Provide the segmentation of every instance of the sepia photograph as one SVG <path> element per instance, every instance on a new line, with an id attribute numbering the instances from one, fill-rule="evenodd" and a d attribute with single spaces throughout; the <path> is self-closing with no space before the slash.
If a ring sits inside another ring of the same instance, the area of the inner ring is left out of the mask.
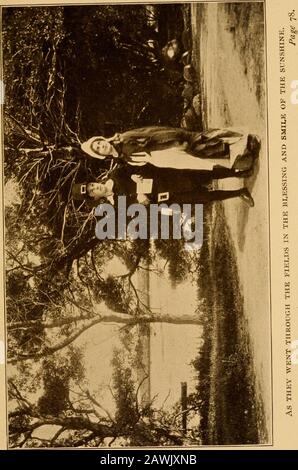
<path id="1" fill-rule="evenodd" d="M 272 446 L 272 351 L 268 147 L 265 2 L 259 1 L 189 3 L 158 3 L 22 6 L 3 6 L 1 22 L 2 75 L 5 91 L 2 119 L 5 245 L 5 305 L 8 448 L 112 448 L 231 446 Z"/>

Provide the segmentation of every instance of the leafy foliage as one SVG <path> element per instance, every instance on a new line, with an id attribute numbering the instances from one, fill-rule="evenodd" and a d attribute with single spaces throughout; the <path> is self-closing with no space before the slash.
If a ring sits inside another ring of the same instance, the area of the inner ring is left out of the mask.
<path id="1" fill-rule="evenodd" d="M 178 125 L 182 108 L 180 71 L 173 73 L 163 63 L 162 42 L 168 40 L 167 30 L 156 32 L 154 24 L 167 24 L 160 19 L 172 12 L 171 28 L 176 31 L 181 25 L 181 6 L 156 6 L 154 11 L 142 5 L 113 6 L 9 8 L 3 9 L 4 72 L 6 84 L 5 125 L 5 179 L 12 189 L 11 203 L 6 206 L 6 281 L 9 362 L 15 366 L 10 378 L 9 398 L 13 408 L 9 415 L 11 447 L 96 446 L 124 438 L 135 444 L 180 444 L 182 440 L 177 418 L 150 408 L 139 408 L 138 390 L 130 371 L 122 366 L 120 355 L 115 357 L 114 391 L 117 408 L 115 416 L 111 416 L 84 386 L 81 354 L 72 344 L 83 332 L 102 321 L 100 306 L 137 319 L 147 311 L 133 283 L 133 275 L 143 262 L 147 267 L 151 256 L 148 241 L 108 242 L 96 240 L 94 212 L 84 203 L 74 202 L 71 197 L 72 184 L 79 181 L 91 181 L 109 173 L 110 162 L 89 161 L 80 149 L 80 142 L 95 134 L 108 135 L 127 128 L 151 124 Z M 120 276 L 105 275 L 105 264 L 115 256 L 127 266 L 127 272 Z M 47 438 L 38 438 L 35 431 L 46 425 L 59 427 L 58 433 Z M 78 396 L 74 399 L 72 387 Z M 182 257 L 179 269 L 183 267 Z"/>

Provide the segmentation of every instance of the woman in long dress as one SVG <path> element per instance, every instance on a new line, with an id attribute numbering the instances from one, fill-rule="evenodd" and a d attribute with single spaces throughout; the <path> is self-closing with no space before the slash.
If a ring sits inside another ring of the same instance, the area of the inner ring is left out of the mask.
<path id="1" fill-rule="evenodd" d="M 156 167 L 163 168 L 198 170 L 212 170 L 216 167 L 223 167 L 228 168 L 236 172 L 250 170 L 259 152 L 260 142 L 257 136 L 250 134 L 246 134 L 230 129 L 217 129 L 200 132 L 193 132 L 185 129 L 162 126 L 152 126 L 130 130 L 107 139 L 100 136 L 93 137 L 82 144 L 82 150 L 94 158 L 103 159 L 110 157 L 118 159 L 131 165 L 142 165 L 149 163 Z"/>

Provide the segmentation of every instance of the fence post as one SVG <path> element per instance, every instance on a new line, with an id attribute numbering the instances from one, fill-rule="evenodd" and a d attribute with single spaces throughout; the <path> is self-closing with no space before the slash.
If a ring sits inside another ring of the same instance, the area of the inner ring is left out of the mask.
<path id="1" fill-rule="evenodd" d="M 181 400 L 182 420 L 182 430 L 183 434 L 186 434 L 187 432 L 187 382 L 181 382 Z"/>

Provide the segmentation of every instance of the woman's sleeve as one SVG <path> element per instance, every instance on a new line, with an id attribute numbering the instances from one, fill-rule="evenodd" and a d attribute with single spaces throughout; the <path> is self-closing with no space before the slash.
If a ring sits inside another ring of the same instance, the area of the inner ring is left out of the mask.
<path id="1" fill-rule="evenodd" d="M 128 131 L 125 132 L 121 134 L 121 140 L 124 145 L 135 146 L 137 150 L 138 149 L 146 147 L 149 143 L 151 141 L 151 137 L 150 132 L 148 128 L 138 128 L 140 129 L 135 129 Z"/>
<path id="2" fill-rule="evenodd" d="M 120 164 L 111 174 L 112 179 L 130 179 L 131 175 L 135 172 L 133 167 L 127 164 L 123 163 Z"/>

